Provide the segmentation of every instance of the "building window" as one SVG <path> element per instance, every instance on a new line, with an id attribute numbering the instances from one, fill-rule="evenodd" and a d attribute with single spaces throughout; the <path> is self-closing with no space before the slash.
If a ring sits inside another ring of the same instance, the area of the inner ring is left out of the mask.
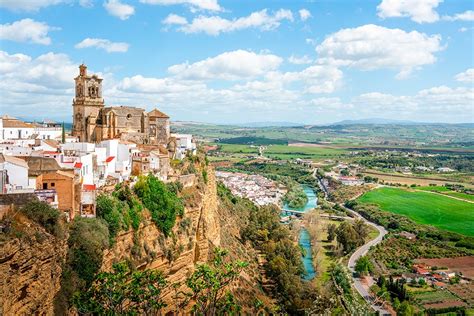
<path id="1" fill-rule="evenodd" d="M 42 185 L 44 190 L 48 189 L 47 188 L 47 183 L 43 183 L 43 185 Z"/>
<path id="2" fill-rule="evenodd" d="M 50 183 L 51 188 L 52 187 L 55 187 L 55 183 Z"/>
<path id="3" fill-rule="evenodd" d="M 132 116 L 133 115 L 129 114 L 126 116 L 129 121 L 132 117 Z"/>

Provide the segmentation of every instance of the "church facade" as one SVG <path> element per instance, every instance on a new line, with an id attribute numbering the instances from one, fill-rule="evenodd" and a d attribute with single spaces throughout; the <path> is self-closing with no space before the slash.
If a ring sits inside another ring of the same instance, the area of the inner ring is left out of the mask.
<path id="1" fill-rule="evenodd" d="M 94 143 L 109 139 L 120 139 L 130 141 L 139 144 L 162 145 L 167 146 L 170 136 L 170 128 L 169 117 L 165 114 L 157 109 L 147 112 L 141 108 L 126 106 L 118 106 L 106 107 L 102 95 L 102 79 L 95 75 L 88 75 L 86 66 L 83 64 L 79 66 L 79 74 L 75 79 L 75 97 L 73 101 L 73 122 L 72 135 L 78 137 L 80 142 L 90 142 Z"/>

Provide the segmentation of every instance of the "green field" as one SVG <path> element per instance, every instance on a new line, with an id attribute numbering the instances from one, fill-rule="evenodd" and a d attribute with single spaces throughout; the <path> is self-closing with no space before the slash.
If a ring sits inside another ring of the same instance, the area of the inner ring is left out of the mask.
<path id="1" fill-rule="evenodd" d="M 472 201 L 474 201 L 474 195 L 453 191 L 443 186 L 427 186 L 423 187 L 419 187 L 415 188 L 418 190 L 429 191 L 440 193 L 446 195 L 451 196 L 462 199 Z"/>
<path id="2" fill-rule="evenodd" d="M 427 192 L 413 191 L 402 189 L 385 187 L 369 191 L 357 200 L 363 203 L 369 203 L 376 204 L 383 210 L 409 217 L 417 223 L 431 225 L 444 230 L 451 231 L 470 236 L 474 236 L 474 204 Z"/>
<path id="3" fill-rule="evenodd" d="M 349 150 L 336 148 L 316 147 L 296 147 L 284 145 L 269 145 L 264 152 L 264 156 L 272 158 L 287 159 L 294 159 L 298 158 L 307 159 L 326 159 L 340 156 L 346 154 Z M 258 148 L 247 145 L 233 144 L 221 144 L 221 152 L 236 154 L 258 154 Z"/>

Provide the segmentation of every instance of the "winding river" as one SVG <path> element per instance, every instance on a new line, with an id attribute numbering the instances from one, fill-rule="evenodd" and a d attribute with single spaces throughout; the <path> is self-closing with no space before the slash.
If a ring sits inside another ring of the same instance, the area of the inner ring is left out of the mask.
<path id="1" fill-rule="evenodd" d="M 299 240 L 299 244 L 304 250 L 304 256 L 302 256 L 302 261 L 304 266 L 305 272 L 303 276 L 304 280 L 309 280 L 313 279 L 316 275 L 313 264 L 313 260 L 311 247 L 310 236 L 308 232 L 304 227 L 300 231 Z M 305 192 L 308 198 L 308 201 L 304 207 L 300 208 L 290 208 L 286 202 L 283 206 L 283 211 L 288 210 L 293 210 L 303 212 L 305 212 L 316 207 L 317 205 L 317 197 L 314 191 L 311 187 L 303 185 L 304 192 Z"/>

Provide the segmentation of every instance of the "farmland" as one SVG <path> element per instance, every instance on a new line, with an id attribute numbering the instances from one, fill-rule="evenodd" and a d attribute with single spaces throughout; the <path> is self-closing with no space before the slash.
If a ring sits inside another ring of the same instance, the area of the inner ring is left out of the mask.
<path id="1" fill-rule="evenodd" d="M 429 186 L 425 187 L 421 187 L 415 188 L 418 190 L 434 192 L 462 199 L 469 201 L 473 201 L 474 203 L 474 195 L 454 191 L 444 186 Z"/>
<path id="2" fill-rule="evenodd" d="M 264 151 L 266 157 L 281 159 L 294 159 L 298 158 L 319 160 L 317 159 L 327 159 L 342 156 L 349 151 L 344 149 L 324 147 L 302 147 L 282 145 L 268 145 Z M 258 147 L 240 144 L 221 144 L 220 152 L 230 154 L 244 155 L 249 154 L 258 154 Z"/>
<path id="3" fill-rule="evenodd" d="M 384 187 L 366 193 L 357 200 L 363 203 L 377 204 L 383 210 L 406 216 L 418 223 L 423 224 L 431 225 L 441 229 L 455 232 L 469 236 L 474 236 L 474 227 L 472 224 L 474 221 L 474 204 L 431 193 L 418 191 L 412 191 L 403 189 Z"/>

